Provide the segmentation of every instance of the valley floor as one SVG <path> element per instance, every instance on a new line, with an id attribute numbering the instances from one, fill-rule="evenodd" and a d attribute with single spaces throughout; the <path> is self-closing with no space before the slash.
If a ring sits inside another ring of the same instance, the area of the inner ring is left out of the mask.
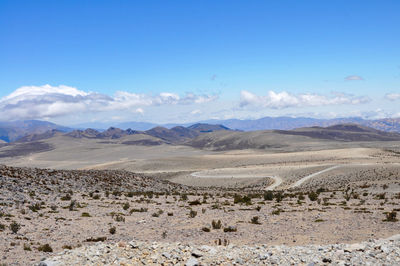
<path id="1" fill-rule="evenodd" d="M 218 244 L 240 246 L 266 245 L 257 254 L 268 253 L 271 246 L 282 245 L 288 246 L 327 245 L 338 243 L 356 243 L 372 239 L 386 238 L 399 233 L 400 224 L 396 215 L 400 208 L 400 155 L 394 150 L 371 148 L 351 148 L 289 153 L 268 153 L 257 151 L 203 152 L 189 156 L 162 157 L 82 167 L 99 170 L 54 170 L 0 166 L 1 185 L 0 240 L 2 262 L 12 265 L 26 265 L 65 250 L 85 248 L 97 242 L 103 242 L 106 246 L 119 242 L 122 248 L 132 240 L 145 243 L 157 242 L 161 246 L 177 242 L 199 248 L 204 245 L 219 249 Z M 131 171 L 109 170 L 104 169 L 126 169 Z M 22 157 L 17 165 L 22 164 Z"/>

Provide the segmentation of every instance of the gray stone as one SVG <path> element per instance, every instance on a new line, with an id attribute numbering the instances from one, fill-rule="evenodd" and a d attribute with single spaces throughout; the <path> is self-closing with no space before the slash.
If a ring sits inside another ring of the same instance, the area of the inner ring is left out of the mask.
<path id="1" fill-rule="evenodd" d="M 46 260 L 43 261 L 41 261 L 38 266 L 56 266 L 60 264 L 54 261 Z"/>
<path id="2" fill-rule="evenodd" d="M 164 257 L 168 259 L 169 259 L 173 256 L 171 254 L 167 252 L 163 252 L 162 255 Z"/>
<path id="3" fill-rule="evenodd" d="M 269 258 L 270 254 L 269 256 L 269 253 L 262 253 L 260 254 L 259 254 L 258 258 L 261 260 L 265 260 Z"/>
<path id="4" fill-rule="evenodd" d="M 136 241 L 132 240 L 134 241 L 130 241 L 129 244 L 131 247 L 132 248 L 137 249 L 135 248 L 139 248 L 139 246 Z"/>
<path id="5" fill-rule="evenodd" d="M 191 255 L 196 258 L 202 257 L 203 255 L 203 253 L 196 249 L 192 251 Z"/>
<path id="6" fill-rule="evenodd" d="M 185 266 L 198 266 L 199 264 L 198 260 L 195 258 L 191 257 L 186 263 Z"/>

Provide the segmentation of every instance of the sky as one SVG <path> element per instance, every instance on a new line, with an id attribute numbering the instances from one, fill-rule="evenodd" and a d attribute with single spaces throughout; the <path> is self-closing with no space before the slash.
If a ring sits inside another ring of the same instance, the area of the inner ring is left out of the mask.
<path id="1" fill-rule="evenodd" d="M 324 118 L 355 116 L 371 119 L 400 116 L 400 1 L 392 0 L 279 1 L 151 1 L 40 1 L 0 0 L 0 121 L 34 119 L 45 120 L 67 125 L 95 122 L 117 123 L 127 121 L 144 121 L 158 123 L 184 123 L 212 119 L 254 119 L 266 116 L 300 116 Z"/>

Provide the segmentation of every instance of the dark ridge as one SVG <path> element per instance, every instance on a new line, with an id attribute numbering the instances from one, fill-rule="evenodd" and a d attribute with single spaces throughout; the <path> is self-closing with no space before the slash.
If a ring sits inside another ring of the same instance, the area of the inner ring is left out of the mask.
<path id="1" fill-rule="evenodd" d="M 166 142 L 164 142 L 160 140 L 156 140 L 145 139 L 141 140 L 127 141 L 122 142 L 122 144 L 129 145 L 150 146 L 155 146 L 164 144 Z"/>
<path id="2" fill-rule="evenodd" d="M 17 140 L 16 142 L 20 143 L 25 142 L 30 142 L 42 140 L 51 138 L 57 135 L 57 134 L 61 134 L 64 133 L 56 129 L 54 129 L 40 134 L 34 134 L 28 135 Z"/>
<path id="3" fill-rule="evenodd" d="M 398 133 L 388 132 L 377 130 L 376 129 L 358 125 L 356 124 L 339 124 L 335 125 L 323 128 L 324 127 L 319 127 L 301 128 L 293 130 L 274 130 L 275 133 L 290 135 L 299 135 L 317 139 L 322 139 L 340 141 L 400 141 L 400 134 Z"/>
<path id="4" fill-rule="evenodd" d="M 219 124 L 217 125 L 201 123 L 197 123 L 190 126 L 188 128 L 202 133 L 206 133 L 211 132 L 223 130 L 231 130 L 227 127 Z"/>
<path id="5" fill-rule="evenodd" d="M 28 155 L 32 153 L 38 153 L 53 150 L 53 148 L 50 144 L 37 141 L 37 142 L 16 143 L 7 145 L 8 146 L 12 146 L 12 149 L 0 152 L 0 158 L 11 157 L 23 156 Z"/>

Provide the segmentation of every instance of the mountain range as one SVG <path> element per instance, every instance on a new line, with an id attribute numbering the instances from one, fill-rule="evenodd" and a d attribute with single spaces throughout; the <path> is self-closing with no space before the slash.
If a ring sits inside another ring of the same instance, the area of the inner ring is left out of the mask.
<path id="1" fill-rule="evenodd" d="M 52 130 L 56 130 L 62 132 L 68 132 L 74 129 L 52 123 L 51 122 L 35 120 L 23 120 L 25 121 L 1 122 L 0 123 L 0 140 L 3 140 L 5 142 L 13 142 L 23 137 L 34 134 L 41 134 Z"/>
<path id="2" fill-rule="evenodd" d="M 400 118 L 388 118 L 373 120 L 369 120 L 355 117 L 328 119 L 321 119 L 302 117 L 295 118 L 289 117 L 266 117 L 254 120 L 227 119 L 229 120 L 208 120 L 197 123 L 171 124 L 167 124 L 161 125 L 153 123 L 141 122 L 131 122 L 117 123 L 111 127 L 115 129 L 138 131 L 147 131 L 156 136 L 159 134 L 166 134 L 165 129 L 173 129 L 170 137 L 165 136 L 166 139 L 173 138 L 175 134 L 197 134 L 186 132 L 193 124 L 208 125 L 218 125 L 230 129 L 242 131 L 269 130 L 290 130 L 298 128 L 319 126 L 317 127 L 328 127 L 334 125 L 352 123 L 388 132 L 400 132 Z M 12 142 L 34 134 L 38 135 L 53 130 L 64 132 L 71 132 L 75 129 L 80 129 L 74 133 L 77 137 L 80 133 L 87 137 L 97 137 L 97 135 L 105 131 L 105 128 L 110 128 L 111 125 L 106 123 L 98 123 L 82 124 L 72 127 L 67 127 L 44 121 L 32 120 L 26 121 L 0 122 L 0 141 L 8 142 Z M 116 136 L 123 133 L 113 130 L 106 133 Z M 90 130 L 84 130 L 87 128 L 93 128 Z"/>

